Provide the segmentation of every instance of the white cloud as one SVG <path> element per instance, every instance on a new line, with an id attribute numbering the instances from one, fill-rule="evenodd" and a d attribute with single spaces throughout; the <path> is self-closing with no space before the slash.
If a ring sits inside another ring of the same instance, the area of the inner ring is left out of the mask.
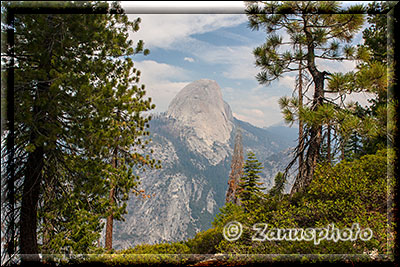
<path id="1" fill-rule="evenodd" d="M 223 69 L 222 74 L 225 78 L 231 79 L 235 79 L 254 80 L 256 74 L 260 71 L 254 66 L 253 46 L 230 46 L 226 47 L 218 46 L 214 46 L 204 42 L 196 41 L 196 49 L 191 50 L 193 54 L 202 61 L 209 64 L 218 64 L 223 65 Z"/>
<path id="2" fill-rule="evenodd" d="M 194 62 L 195 60 L 193 58 L 189 57 L 184 57 L 184 60 L 190 62 Z"/>
<path id="3" fill-rule="evenodd" d="M 130 35 L 133 40 L 143 39 L 146 48 L 151 48 L 172 49 L 189 53 L 202 62 L 209 64 L 222 64 L 221 73 L 225 78 L 232 79 L 249 79 L 253 80 L 259 70 L 254 65 L 254 57 L 252 53 L 255 45 L 247 46 L 217 46 L 207 42 L 194 39 L 191 35 L 211 32 L 226 27 L 233 27 L 248 21 L 246 15 L 242 14 L 148 14 L 144 14 L 140 15 L 128 15 L 131 20 L 139 16 L 143 19 L 139 31 Z M 193 57 L 188 56 L 183 59 L 189 62 L 193 62 Z M 236 35 L 227 31 L 223 34 L 235 36 Z M 246 36 L 242 39 L 248 39 Z"/>
<path id="4" fill-rule="evenodd" d="M 153 79 L 161 80 L 164 79 L 168 78 L 183 79 L 187 79 L 189 76 L 189 72 L 179 67 L 171 65 L 165 63 L 161 63 L 151 60 L 145 60 L 143 61 L 136 61 L 134 66 L 138 67 L 138 69 L 142 71 L 143 75 L 154 77 Z"/>
<path id="5" fill-rule="evenodd" d="M 353 93 L 347 96 L 345 102 L 348 103 L 351 101 L 354 102 L 358 102 L 361 106 L 366 107 L 368 107 L 372 104 L 368 102 L 368 99 L 376 98 L 376 95 L 371 93 L 359 92 L 361 93 Z"/>
<path id="6" fill-rule="evenodd" d="M 356 62 L 352 60 L 336 61 L 328 60 L 316 59 L 316 63 L 318 70 L 323 71 L 327 71 L 332 73 L 337 72 L 343 72 L 343 73 L 355 70 L 356 64 Z"/>
<path id="7" fill-rule="evenodd" d="M 186 70 L 175 66 L 150 60 L 143 61 L 139 61 L 135 62 L 135 67 L 142 71 L 140 82 L 146 85 L 146 95 L 152 98 L 152 103 L 156 104 L 155 112 L 161 112 L 166 111 L 170 102 L 173 98 L 182 88 L 188 84 L 189 74 Z"/>
<path id="8" fill-rule="evenodd" d="M 129 14 L 128 16 L 130 20 L 134 20 L 139 16 L 142 20 L 139 31 L 135 33 L 130 32 L 130 38 L 135 41 L 142 40 L 145 42 L 145 47 L 150 49 L 155 47 L 167 49 L 177 49 L 182 43 L 191 39 L 190 35 L 210 32 L 225 27 L 229 27 L 236 26 L 247 21 L 246 15 L 230 14 L 150 14 Z"/>
<path id="9" fill-rule="evenodd" d="M 249 123 L 256 126 L 261 127 L 265 124 L 265 122 L 263 118 L 257 118 L 255 117 L 251 114 L 237 113 L 233 112 L 233 116 L 238 119 Z"/>
<path id="10" fill-rule="evenodd" d="M 291 74 L 287 74 L 279 78 L 278 82 L 277 80 L 277 85 L 280 86 L 287 88 L 293 91 L 295 90 L 296 84 L 296 74 L 295 76 L 293 72 L 292 76 Z"/>
<path id="11" fill-rule="evenodd" d="M 205 10 L 214 11 L 217 9 L 223 11 L 228 8 L 229 10 L 242 11 L 244 10 L 244 3 L 240 1 L 122 1 L 121 6 L 128 11 L 140 10 L 141 9 L 148 11 L 152 10 L 157 11 L 165 11 L 165 13 L 169 13 L 166 11 L 175 10 L 179 11 L 183 9 L 187 11 L 203 11 Z"/>
<path id="12" fill-rule="evenodd" d="M 239 119 L 250 123 L 256 126 L 261 127 L 270 126 L 280 122 L 282 119 L 282 117 L 278 101 L 280 97 L 278 96 L 270 96 L 268 91 L 264 89 L 265 90 L 260 89 L 258 85 L 255 89 L 250 89 L 248 94 L 241 93 L 237 90 L 233 92 L 229 92 L 228 95 L 229 103 L 232 109 L 234 116 Z"/>

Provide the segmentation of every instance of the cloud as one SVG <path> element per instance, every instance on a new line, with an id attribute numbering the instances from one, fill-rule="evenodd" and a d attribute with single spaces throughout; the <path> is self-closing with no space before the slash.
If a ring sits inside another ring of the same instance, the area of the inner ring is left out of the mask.
<path id="1" fill-rule="evenodd" d="M 337 61 L 329 60 L 316 59 L 316 63 L 318 70 L 323 71 L 327 71 L 332 73 L 337 72 L 341 72 L 343 73 L 355 70 L 356 66 L 356 62 L 352 60 Z"/>
<path id="2" fill-rule="evenodd" d="M 288 88 L 295 89 L 296 83 L 296 77 L 291 75 L 286 75 L 282 77 L 280 77 L 278 82 L 280 86 L 283 86 Z"/>
<path id="3" fill-rule="evenodd" d="M 372 106 L 371 105 L 371 103 L 367 100 L 376 98 L 376 95 L 372 93 L 362 92 L 353 92 L 353 93 L 345 95 L 344 102 L 345 104 L 349 104 L 351 102 L 358 102 L 361 106 L 366 107 Z M 326 95 L 326 96 L 332 99 L 335 103 L 340 104 L 341 104 L 341 100 L 338 94 L 336 93 L 330 93 Z"/>
<path id="4" fill-rule="evenodd" d="M 146 95 L 152 98 L 152 103 L 156 104 L 155 112 L 162 112 L 166 111 L 170 102 L 177 93 L 185 86 L 189 83 L 189 79 L 190 73 L 184 69 L 164 63 L 160 63 L 152 60 L 147 60 L 143 61 L 139 61 L 135 62 L 135 67 L 142 71 L 140 82 L 146 85 Z"/>
<path id="5" fill-rule="evenodd" d="M 139 40 L 143 40 L 146 48 L 150 48 L 179 49 L 180 45 L 184 42 L 191 39 L 191 35 L 211 32 L 220 28 L 236 26 L 247 21 L 246 15 L 230 14 L 148 14 L 129 14 L 128 17 L 131 21 L 139 17 L 143 20 L 140 25 L 140 29 L 137 33 L 130 32 L 130 38 L 135 41 Z"/>
<path id="6" fill-rule="evenodd" d="M 254 114 L 249 114 L 237 113 L 233 112 L 233 116 L 238 119 L 249 123 L 256 126 L 261 127 L 265 124 L 265 122 L 263 118 L 257 118 L 252 115 Z"/>
<path id="7" fill-rule="evenodd" d="M 359 93 L 353 93 L 347 96 L 345 102 L 345 103 L 354 102 L 358 102 L 361 106 L 365 107 L 369 107 L 371 104 L 372 103 L 368 102 L 368 99 L 376 98 L 376 95 L 371 93 L 361 92 Z"/>
<path id="8" fill-rule="evenodd" d="M 189 57 L 184 57 L 184 60 L 190 62 L 194 62 L 195 60 L 193 58 Z"/>
<path id="9" fill-rule="evenodd" d="M 208 13 L 239 13 L 244 11 L 245 6 L 243 2 L 239 1 L 122 1 L 121 6 L 125 9 L 126 13 L 140 13 L 140 12 L 148 14 L 151 13 L 173 13 L 177 14 L 182 13 L 189 13 L 194 12 L 207 14 Z"/>
<path id="10" fill-rule="evenodd" d="M 234 116 L 239 119 L 250 123 L 256 126 L 260 127 L 264 127 L 272 125 L 279 123 L 282 119 L 282 117 L 278 101 L 280 97 L 278 96 L 271 96 L 267 90 L 261 90 L 258 85 L 256 89 L 250 89 L 247 93 L 243 94 L 240 90 L 235 90 L 231 92 L 227 90 L 227 98 L 231 101 L 227 101 L 231 107 Z"/>
<path id="11" fill-rule="evenodd" d="M 156 48 L 161 49 L 168 49 L 188 53 L 194 56 L 187 56 L 183 59 L 189 62 L 200 61 L 207 64 L 216 64 L 221 65 L 221 72 L 222 76 L 229 79 L 252 80 L 259 71 L 254 65 L 254 57 L 252 53 L 255 45 L 241 46 L 219 46 L 193 38 L 193 34 L 200 34 L 210 32 L 227 27 L 233 27 L 247 22 L 248 20 L 245 14 L 151 14 L 133 15 L 131 14 L 127 16 L 132 20 L 138 17 L 142 17 L 142 21 L 139 32 L 134 33 L 130 33 L 130 37 L 135 41 L 142 39 L 145 43 L 145 47 L 151 50 Z M 237 35 L 228 31 L 223 31 L 223 34 L 233 38 Z M 245 40 L 249 44 L 249 38 L 243 36 L 241 41 Z"/>
<path id="12" fill-rule="evenodd" d="M 254 57 L 252 52 L 254 48 L 253 46 L 215 46 L 205 42 L 197 41 L 195 47 L 197 48 L 192 50 L 192 53 L 203 62 L 210 64 L 217 64 L 222 65 L 222 75 L 226 78 L 230 79 L 249 80 L 254 80 L 255 75 L 260 71 L 255 67 L 254 62 Z"/>
<path id="13" fill-rule="evenodd" d="M 136 61 L 135 64 L 138 69 L 142 71 L 143 75 L 144 75 L 148 78 L 147 76 L 154 77 L 153 79 L 162 80 L 162 79 L 174 77 L 176 79 L 187 79 L 190 75 L 187 70 L 185 70 L 179 67 L 164 63 L 160 63 L 153 60 L 145 60 L 143 61 Z"/>

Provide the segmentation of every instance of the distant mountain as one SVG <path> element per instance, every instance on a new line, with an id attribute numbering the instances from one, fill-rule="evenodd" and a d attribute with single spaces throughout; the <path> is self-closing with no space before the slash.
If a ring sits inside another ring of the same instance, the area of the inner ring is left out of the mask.
<path id="1" fill-rule="evenodd" d="M 298 138 L 298 127 L 294 125 L 291 127 L 283 125 L 275 125 L 271 126 L 262 128 L 269 132 L 273 135 L 282 137 L 285 140 L 290 140 L 296 143 Z"/>
<path id="2" fill-rule="evenodd" d="M 171 102 L 167 112 L 154 116 L 150 123 L 151 141 L 149 148 L 154 150 L 154 158 L 162 160 L 162 168 L 158 170 L 151 170 L 141 175 L 141 187 L 145 189 L 146 193 L 155 195 L 149 199 L 143 200 L 132 195 L 127 206 L 128 212 L 124 222 L 116 222 L 114 229 L 114 248 L 118 249 L 130 247 L 142 243 L 157 243 L 167 241 L 178 241 L 194 236 L 196 232 L 208 229 L 215 215 L 224 204 L 230 169 L 230 164 L 236 130 L 241 129 L 244 152 L 253 151 L 264 167 L 262 175 L 262 180 L 267 188 L 272 187 L 275 174 L 285 168 L 290 159 L 290 148 L 295 145 L 294 140 L 271 130 L 259 128 L 233 117 L 229 105 L 223 101 L 220 87 L 215 81 L 204 79 L 193 82 L 183 88 Z M 293 181 L 290 179 L 286 191 Z"/>

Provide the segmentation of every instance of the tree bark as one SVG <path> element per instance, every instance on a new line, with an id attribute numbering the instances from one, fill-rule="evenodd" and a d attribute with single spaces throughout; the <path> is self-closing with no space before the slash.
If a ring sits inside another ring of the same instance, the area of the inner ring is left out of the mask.
<path id="1" fill-rule="evenodd" d="M 110 205 L 111 205 L 110 209 L 110 213 L 107 218 L 106 225 L 106 230 L 105 247 L 108 251 L 112 250 L 113 232 L 113 217 L 112 206 L 114 205 L 115 201 L 115 186 L 113 182 L 111 182 L 111 187 L 109 195 Z M 114 151 L 112 161 L 112 165 L 115 170 L 117 167 L 117 159 L 118 149 L 117 147 Z"/>
<path id="2" fill-rule="evenodd" d="M 328 123 L 327 132 L 327 159 L 329 164 L 331 164 L 331 127 L 330 123 Z"/>
<path id="3" fill-rule="evenodd" d="M 290 196 L 294 194 L 294 193 L 302 191 L 311 183 L 319 154 L 319 151 L 322 139 L 322 125 L 312 125 L 310 131 L 310 139 L 306 156 L 303 166 L 299 166 L 299 171 L 294 184 L 291 190 Z M 324 92 L 324 85 L 325 73 L 317 70 L 315 63 L 315 59 L 314 46 L 312 36 L 307 30 L 305 30 L 307 41 L 308 39 L 307 52 L 307 68 L 312 76 L 315 88 L 314 93 L 312 106 L 312 110 L 315 111 L 321 106 L 323 102 Z"/>
<path id="4" fill-rule="evenodd" d="M 37 241 L 38 206 L 40 194 L 40 191 L 43 179 L 44 157 L 45 153 L 44 144 L 38 142 L 40 135 L 46 134 L 45 126 L 43 125 L 46 119 L 46 113 L 39 102 L 44 95 L 50 88 L 50 83 L 43 83 L 39 85 L 38 84 L 33 106 L 33 113 L 35 126 L 31 130 L 29 143 L 35 145 L 35 150 L 29 153 L 25 169 L 21 202 L 20 221 L 20 234 L 19 236 L 21 260 L 23 263 L 30 262 L 35 262 L 40 260 L 38 255 L 39 251 Z"/>
<path id="5" fill-rule="evenodd" d="M 106 225 L 106 232 L 105 247 L 108 251 L 112 249 L 113 231 L 113 217 L 112 208 L 110 208 L 110 213 L 107 218 Z M 113 205 L 114 203 L 115 191 L 115 187 L 113 186 L 110 191 L 109 197 L 110 201 L 110 204 Z"/>
<path id="6" fill-rule="evenodd" d="M 302 166 L 303 166 L 304 159 L 304 155 L 303 151 L 304 143 L 303 137 L 304 133 L 303 129 L 304 125 L 303 126 L 303 121 L 299 116 L 299 145 L 298 143 L 300 153 L 299 158 L 298 164 L 299 168 Z M 303 104 L 303 96 L 302 87 L 303 83 L 302 78 L 302 60 L 300 60 L 299 67 L 299 81 L 298 88 L 299 106 L 299 110 L 302 108 Z M 301 51 L 301 46 L 299 46 L 299 47 Z"/>
<path id="7" fill-rule="evenodd" d="M 23 191 L 21 203 L 20 226 L 20 248 L 21 260 L 24 262 L 39 261 L 37 238 L 37 216 L 40 187 L 42 180 L 42 176 L 44 153 L 43 147 L 38 147 L 29 155 L 27 163 L 25 177 L 23 185 Z"/>

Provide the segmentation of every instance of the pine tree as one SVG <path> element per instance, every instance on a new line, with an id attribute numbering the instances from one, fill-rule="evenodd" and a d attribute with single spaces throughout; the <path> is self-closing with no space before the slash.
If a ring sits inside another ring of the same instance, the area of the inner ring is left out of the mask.
<path id="1" fill-rule="evenodd" d="M 286 182 L 286 178 L 282 172 L 278 172 L 274 179 L 274 186 L 269 190 L 269 194 L 272 196 L 276 196 L 281 197 L 284 191 L 285 184 Z"/>
<path id="2" fill-rule="evenodd" d="M 267 33 L 267 40 L 262 46 L 255 48 L 253 52 L 256 58 L 256 65 L 262 69 L 256 77 L 260 84 L 268 84 L 288 72 L 305 70 L 309 73 L 314 89 L 313 97 L 308 106 L 309 111 L 317 112 L 323 104 L 327 102 L 325 94 L 324 83 L 330 73 L 319 70 L 316 64 L 316 60 L 343 60 L 354 59 L 355 48 L 349 45 L 341 47 L 341 43 L 349 43 L 355 34 L 361 27 L 363 23 L 363 15 L 359 14 L 362 9 L 361 5 L 349 7 L 345 10 L 341 10 L 337 2 L 324 1 L 318 2 L 314 1 L 286 1 L 282 2 L 263 2 L 261 6 L 257 3 L 249 3 L 246 10 L 249 20 L 249 25 L 252 30 L 264 29 Z M 283 105 L 285 119 L 291 121 L 295 119 L 296 114 L 305 122 L 305 141 L 301 151 L 297 148 L 295 159 L 302 153 L 306 151 L 303 166 L 299 166 L 299 171 L 291 191 L 291 195 L 302 190 L 310 184 L 319 154 L 322 138 L 322 124 L 316 120 L 312 123 L 300 114 L 305 107 L 299 109 L 298 98 L 288 102 L 293 104 L 294 110 Z M 277 30 L 285 30 L 290 39 L 284 41 Z"/>
<path id="3" fill-rule="evenodd" d="M 243 156 L 243 149 L 241 133 L 239 127 L 235 137 L 234 152 L 232 158 L 231 168 L 231 172 L 229 176 L 228 189 L 226 195 L 226 203 L 230 202 L 237 205 L 240 204 L 238 196 L 239 194 L 239 186 L 240 178 L 242 174 L 244 161 Z"/>
<path id="4" fill-rule="evenodd" d="M 239 194 L 240 200 L 246 211 L 250 209 L 253 202 L 254 201 L 262 197 L 263 193 L 262 190 L 266 189 L 260 186 L 264 183 L 259 182 L 260 178 L 259 173 L 261 173 L 261 169 L 263 169 L 262 164 L 258 161 L 253 152 L 248 152 L 244 167 L 243 168 L 243 172 L 239 186 Z"/>
<path id="5" fill-rule="evenodd" d="M 365 92 L 376 95 L 369 100 L 372 105 L 365 109 L 360 107 L 357 103 L 348 105 L 342 105 L 342 108 L 347 110 L 355 117 L 359 119 L 359 124 L 357 128 L 353 128 L 341 137 L 341 149 L 342 159 L 350 156 L 348 153 L 350 148 L 351 136 L 361 138 L 361 150 L 359 155 L 366 154 L 375 153 L 377 150 L 393 144 L 393 134 L 397 128 L 387 119 L 394 116 L 394 107 L 396 104 L 391 94 L 391 90 L 387 87 L 393 84 L 391 76 L 393 68 L 393 47 L 391 35 L 393 31 L 387 30 L 391 27 L 393 20 L 393 14 L 389 15 L 394 4 L 390 2 L 375 2 L 369 4 L 367 11 L 368 13 L 367 20 L 371 25 L 363 31 L 364 44 L 358 46 L 357 57 L 357 71 L 344 74 L 333 73 L 328 83 L 328 87 L 333 91 L 347 90 L 353 92 Z M 354 139 L 352 146 L 358 143 Z"/>
<path id="6" fill-rule="evenodd" d="M 14 30 L 8 33 L 15 35 L 14 43 L 8 43 L 6 55 L 2 60 L 15 63 L 6 65 L 14 77 L 13 89 L 15 101 L 13 130 L 6 133 L 12 136 L 15 143 L 2 153 L 2 158 L 11 158 L 17 168 L 7 173 L 8 177 L 14 177 L 16 203 L 20 216 L 16 223 L 19 236 L 18 245 L 22 260 L 27 260 L 24 255 L 31 255 L 30 260 L 38 260 L 39 251 L 37 229 L 41 235 L 43 251 L 49 253 L 89 253 L 94 247 L 102 227 L 101 219 L 111 211 L 118 220 L 125 211 L 123 201 L 127 199 L 129 192 L 137 188 L 139 170 L 146 166 L 153 167 L 155 163 L 143 149 L 147 143 L 139 137 L 148 135 L 146 128 L 150 117 L 144 116 L 143 112 L 152 109 L 151 100 L 145 98 L 144 86 L 137 85 L 140 72 L 133 68 L 132 56 L 142 52 L 147 53 L 141 40 L 133 48 L 133 41 L 128 39 L 128 31 L 138 31 L 140 19 L 130 23 L 118 4 L 79 2 L 54 2 L 44 7 L 58 11 L 40 15 L 41 3 L 2 2 L 2 11 L 13 15 L 6 26 Z M 26 8 L 25 4 L 35 8 L 38 14 L 20 14 L 18 10 Z M 109 196 L 115 185 L 115 202 L 110 201 Z M 95 15 L 79 14 L 81 10 L 97 13 Z M 133 148 L 139 146 L 140 150 L 133 152 Z M 118 161 L 118 165 L 112 164 L 113 160 Z"/>

